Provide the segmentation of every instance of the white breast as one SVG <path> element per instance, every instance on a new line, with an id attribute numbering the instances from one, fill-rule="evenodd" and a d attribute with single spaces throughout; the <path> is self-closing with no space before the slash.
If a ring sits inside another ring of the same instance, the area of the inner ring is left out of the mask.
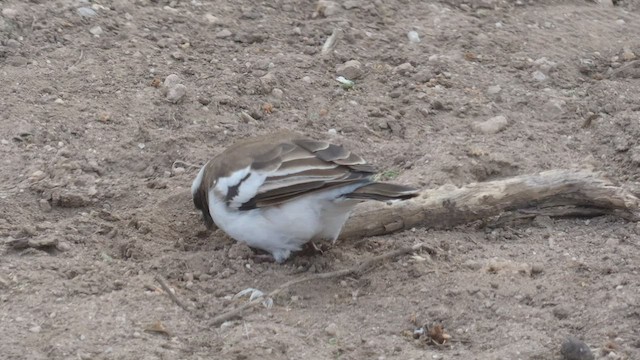
<path id="1" fill-rule="evenodd" d="M 231 237 L 250 246 L 270 252 L 279 263 L 286 260 L 292 251 L 300 250 L 302 245 L 312 240 L 328 240 L 335 241 L 357 201 L 343 199 L 339 196 L 353 191 L 361 185 L 351 185 L 343 187 L 314 193 L 296 199 L 277 206 L 241 211 L 231 209 L 220 199 L 216 197 L 213 188 L 209 194 L 209 209 L 214 222 Z"/>

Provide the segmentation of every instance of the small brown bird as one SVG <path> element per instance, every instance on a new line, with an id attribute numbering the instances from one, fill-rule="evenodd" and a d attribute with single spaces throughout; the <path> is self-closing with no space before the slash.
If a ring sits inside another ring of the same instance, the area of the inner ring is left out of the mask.
<path id="1" fill-rule="evenodd" d="M 287 132 L 247 139 L 231 146 L 204 165 L 193 182 L 191 189 L 195 206 L 202 211 L 204 221 L 209 228 L 216 225 L 231 237 L 252 247 L 268 251 L 279 264 L 286 260 L 293 251 L 300 250 L 303 245 L 311 241 L 336 240 L 355 205 L 365 200 L 392 201 L 409 199 L 417 195 L 417 189 L 405 186 L 374 181 L 375 169 L 359 156 L 338 145 L 306 138 L 294 133 Z"/>

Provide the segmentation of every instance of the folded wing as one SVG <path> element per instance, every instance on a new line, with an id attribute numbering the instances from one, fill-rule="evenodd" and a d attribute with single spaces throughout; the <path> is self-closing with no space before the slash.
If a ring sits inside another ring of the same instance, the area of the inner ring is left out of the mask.
<path id="1" fill-rule="evenodd" d="M 279 144 L 268 151 L 255 157 L 251 165 L 251 169 L 266 176 L 264 182 L 258 187 L 256 195 L 250 200 L 239 206 L 240 211 L 280 204 L 300 196 L 313 192 L 360 182 L 365 184 L 370 182 L 370 178 L 375 172 L 374 168 L 358 155 L 352 153 L 343 147 L 325 142 L 306 139 L 293 139 Z"/>

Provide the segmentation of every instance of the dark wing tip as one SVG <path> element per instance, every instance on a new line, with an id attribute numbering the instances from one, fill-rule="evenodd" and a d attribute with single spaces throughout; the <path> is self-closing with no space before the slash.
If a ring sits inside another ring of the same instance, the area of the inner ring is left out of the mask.
<path id="1" fill-rule="evenodd" d="M 388 183 L 376 182 L 371 183 L 361 187 L 349 194 L 345 195 L 345 197 L 353 199 L 385 201 L 396 200 L 405 200 L 410 199 L 419 195 L 419 190 L 408 186 Z"/>

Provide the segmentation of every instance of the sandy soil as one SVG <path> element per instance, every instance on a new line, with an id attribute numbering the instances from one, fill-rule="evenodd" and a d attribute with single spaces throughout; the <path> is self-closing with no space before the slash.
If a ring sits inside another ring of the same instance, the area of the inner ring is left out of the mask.
<path id="1" fill-rule="evenodd" d="M 253 263 L 250 250 L 217 233 L 207 236 L 187 191 L 199 165 L 238 138 L 287 128 L 354 147 L 395 181 L 424 187 L 480 181 L 554 168 L 596 168 L 636 192 L 640 187 L 640 0 L 603 1 L 397 0 L 318 2 L 314 0 L 237 1 L 71 0 L 3 0 L 0 7 L 0 351 L 5 359 L 560 359 L 560 345 L 568 335 L 585 340 L 597 359 L 640 359 L 640 226 L 612 217 L 585 219 L 543 219 L 486 230 L 476 224 L 445 231 L 417 229 L 356 244 L 343 241 L 321 255 L 297 257 L 283 265 Z M 304 283 L 279 296 L 271 309 L 259 308 L 239 320 L 212 327 L 211 318 L 238 302 L 231 297 L 248 286 L 266 291 L 299 276 L 298 269 L 307 266 L 310 272 L 344 269 L 372 256 L 420 241 L 427 241 L 438 253 L 395 259 L 359 277 Z M 417 324 L 441 324 L 452 339 L 443 347 L 410 337 Z M 173 303 L 153 278 L 161 274 L 182 300 L 196 309 L 192 316 Z M 356 82 L 353 90 L 343 90 L 335 80 L 338 68 L 351 59 L 361 64 L 347 69 Z M 326 40 L 338 27 L 343 32 L 332 52 L 320 52 Z M 172 73 L 184 87 L 167 92 L 162 83 Z M 7 245 L 16 239 L 26 239 L 31 246 L 20 250 Z M 406 33 L 416 30 L 421 42 L 411 44 Z"/>

